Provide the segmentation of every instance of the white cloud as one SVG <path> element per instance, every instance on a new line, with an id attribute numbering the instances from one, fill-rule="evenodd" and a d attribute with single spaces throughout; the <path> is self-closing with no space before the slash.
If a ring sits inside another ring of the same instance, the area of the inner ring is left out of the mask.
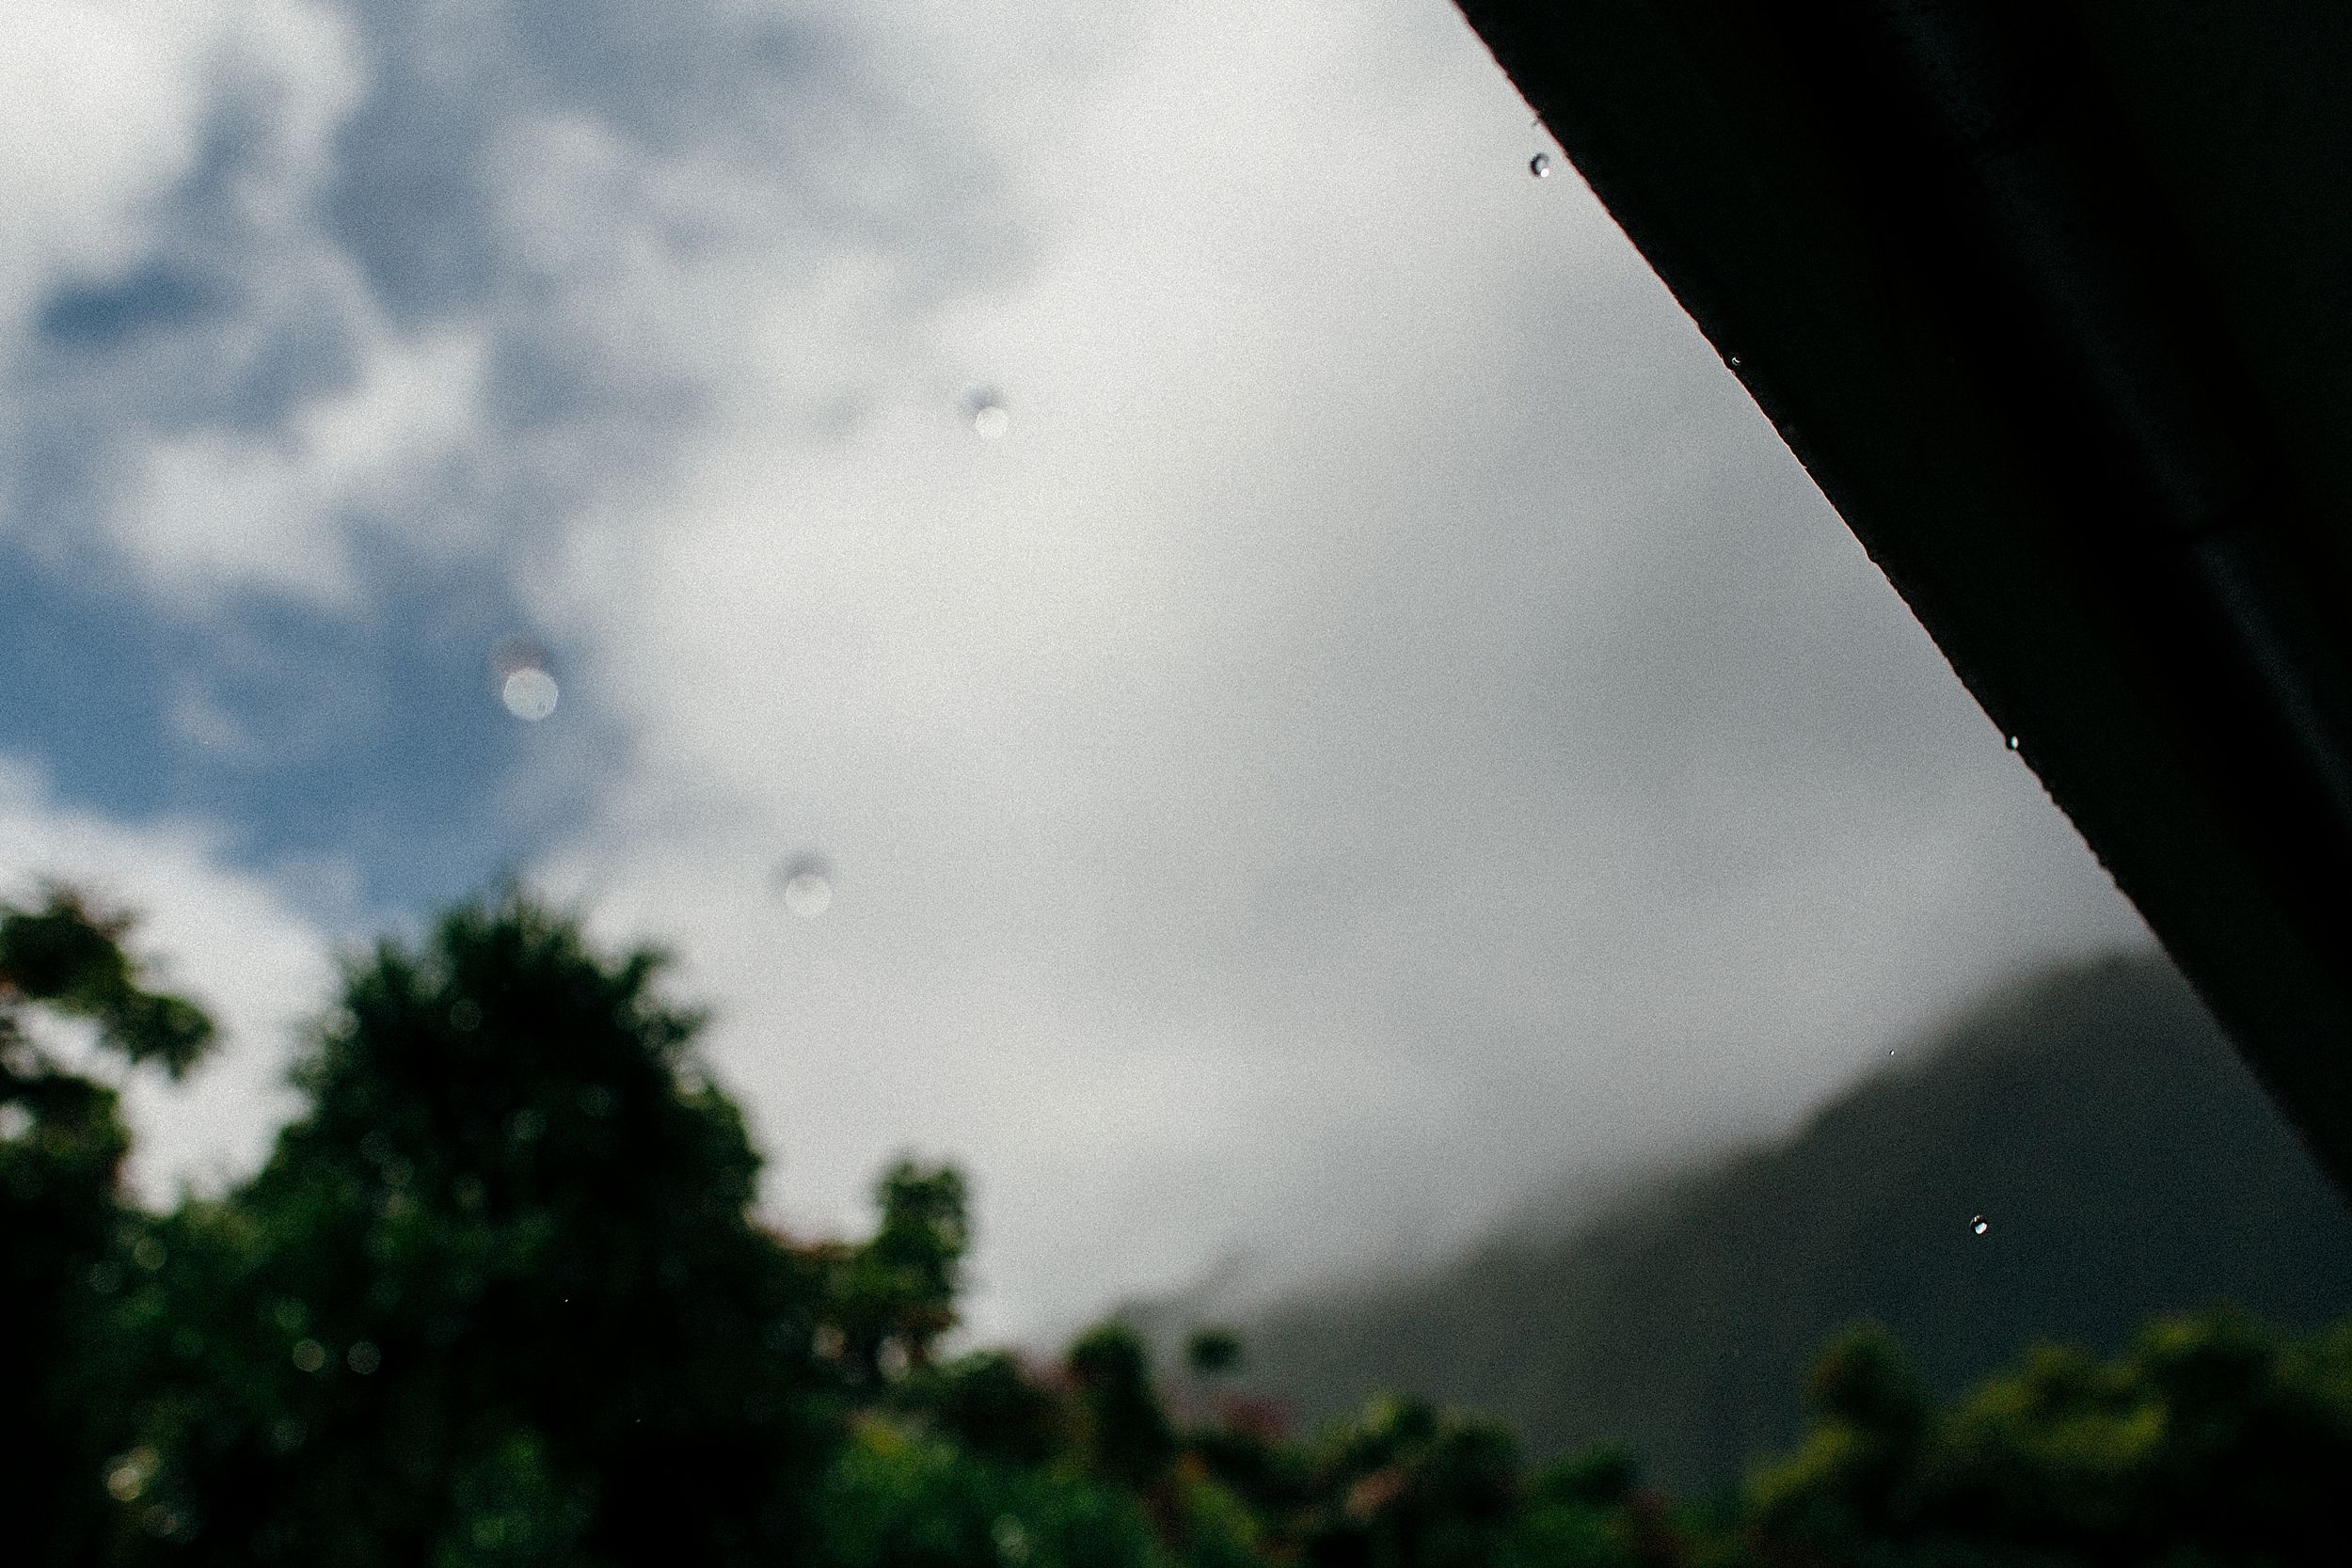
<path id="1" fill-rule="evenodd" d="M 9 45 L 0 58 L 0 296 L 16 316 L 59 274 L 105 278 L 134 261 L 156 236 L 160 201 L 195 162 L 223 72 L 267 95 L 272 121 L 299 165 L 317 169 L 335 119 L 355 94 L 357 75 L 331 10 L 301 0 L 214 0 L 205 4 L 155 4 L 149 0 L 15 0 L 8 13 Z"/>
<path id="2" fill-rule="evenodd" d="M 560 886 L 594 891 L 604 926 L 673 941 L 721 1017 L 716 1051 L 781 1164 L 774 1200 L 818 1224 L 853 1224 L 870 1173 L 901 1144 L 959 1155 L 980 1181 L 984 1325 L 1035 1330 L 1249 1244 L 1307 1264 L 1413 1229 L 1449 1235 L 1542 1175 L 1789 1114 L 1905 1029 L 2035 954 L 2137 938 L 2137 925 L 1713 356 L 1586 192 L 1525 173 L 1535 133 L 1474 40 L 1407 7 L 1152 8 L 1056 98 L 1051 123 L 981 108 L 1047 231 L 1031 276 L 941 322 L 936 372 L 906 366 L 896 396 L 830 449 L 770 429 L 755 382 L 706 435 L 670 497 L 575 549 L 548 601 L 597 634 L 592 689 L 641 728 L 602 818 L 549 867 Z M 751 343 L 842 342 L 844 324 L 785 277 L 740 301 Z M 833 910 L 806 923 L 773 899 L 772 867 L 812 845 L 841 871 Z M 955 401 L 963 379 L 1002 386 L 1012 420 L 1002 442 L 975 440 Z"/>
<path id="3" fill-rule="evenodd" d="M 140 451 L 141 475 L 110 522 L 120 553 L 158 598 L 207 603 L 226 587 L 275 589 L 292 596 L 351 608 L 357 594 L 350 552 L 358 535 L 398 519 L 410 545 L 454 549 L 469 542 L 472 519 L 443 514 L 431 503 L 452 466 L 470 456 L 477 445 L 481 345 L 472 336 L 445 332 L 412 342 L 390 338 L 380 326 L 353 384 L 298 409 L 284 426 L 263 433 L 219 431 L 157 440 Z"/>
<path id="4" fill-rule="evenodd" d="M 879 1164 L 904 1145 L 963 1158 L 980 1183 L 984 1325 L 1036 1330 L 1248 1244 L 1307 1265 L 1413 1229 L 1449 1234 L 1542 1175 L 1786 1114 L 1969 988 L 2037 954 L 2135 938 L 2137 925 L 1695 332 L 1576 180 L 1528 178 L 1540 137 L 1477 41 L 1442 4 L 1164 1 L 1097 9 L 929 5 L 873 21 L 799 74 L 728 81 L 679 110 L 635 78 L 544 97 L 490 8 L 456 8 L 416 92 L 470 81 L 447 190 L 451 280 L 404 304 L 323 226 L 327 131 L 352 114 L 364 52 L 310 34 L 318 80 L 256 167 L 257 324 L 334 321 L 350 364 L 261 432 L 141 433 L 119 546 L 162 594 L 205 600 L 259 583 L 370 614 L 353 562 L 360 528 L 453 555 L 474 543 L 571 658 L 517 796 L 598 782 L 597 811 L 542 869 L 612 932 L 679 948 L 686 989 L 721 1008 L 713 1050 L 779 1164 L 771 1200 L 812 1224 L 852 1225 Z M 278 962 L 219 956 L 308 1003 L 299 933 L 259 886 L 221 880 L 201 837 L 162 835 L 158 876 L 236 893 Z M 775 897 L 774 868 L 813 847 L 838 870 L 832 908 L 803 921 Z M 646 40 L 645 82 L 709 53 L 699 10 Z M 193 679 L 172 711 L 186 733 L 235 749 L 238 721 Z M 977 440 L 959 400 L 976 383 L 1004 388 L 1009 429 Z"/>
<path id="5" fill-rule="evenodd" d="M 76 887 L 98 903 L 139 917 L 132 946 L 153 961 L 156 983 L 191 996 L 212 1012 L 222 1033 L 215 1053 L 177 1085 L 145 1070 L 129 1076 L 125 1105 L 135 1137 L 131 1171 L 134 1186 L 151 1201 L 166 1200 L 182 1179 L 212 1190 L 257 1166 L 274 1132 L 295 1105 L 282 1077 L 294 1053 L 295 1023 L 328 1004 L 333 974 L 326 933 L 293 909 L 273 881 L 230 866 L 219 829 L 184 820 L 131 826 L 56 800 L 33 766 L 0 755 L 0 895 L 23 904 L 36 896 L 36 881 L 53 879 Z"/>
<path id="6" fill-rule="evenodd" d="M 194 8 L 145 4 L 138 0 L 19 0 L 8 12 L 9 47 L 0 54 L 0 296 L 11 317 L 22 312 L 46 274 L 60 268 L 103 271 L 119 263 L 140 240 L 153 202 L 194 157 L 203 100 L 203 69 L 208 29 Z"/>

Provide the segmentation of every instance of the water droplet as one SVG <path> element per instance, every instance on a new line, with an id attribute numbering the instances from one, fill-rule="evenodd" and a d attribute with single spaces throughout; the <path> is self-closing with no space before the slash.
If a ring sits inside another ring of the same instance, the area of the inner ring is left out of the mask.
<path id="1" fill-rule="evenodd" d="M 31 1130 L 35 1119 L 31 1111 L 21 1103 L 13 1101 L 0 1106 L 0 1140 L 15 1140 Z"/>
<path id="2" fill-rule="evenodd" d="M 167 1248 L 160 1240 L 152 1236 L 139 1238 L 133 1247 L 134 1260 L 141 1269 L 151 1273 L 161 1270 L 167 1259 Z"/>
<path id="3" fill-rule="evenodd" d="M 2014 752 L 2021 749 L 2021 737 L 2011 733 L 2006 738 L 2007 749 Z"/>
<path id="4" fill-rule="evenodd" d="M 530 722 L 537 722 L 549 717 L 557 706 L 560 694 L 557 683 L 548 671 L 535 666 L 525 666 L 506 675 L 501 687 L 501 699 L 506 708 L 516 717 Z"/>
<path id="5" fill-rule="evenodd" d="M 142 1446 L 119 1456 L 109 1464 L 106 1470 L 105 1481 L 108 1492 L 119 1501 L 130 1502 L 141 1494 L 158 1467 L 158 1456 L 152 1448 Z"/>
<path id="6" fill-rule="evenodd" d="M 306 1338 L 296 1342 L 291 1351 L 291 1359 L 296 1369 L 306 1373 L 315 1373 L 322 1370 L 326 1359 L 325 1350 L 317 1341 Z"/>
<path id="7" fill-rule="evenodd" d="M 1025 1562 L 1030 1555 L 1030 1544 L 1026 1530 L 1016 1517 L 1008 1514 L 999 1517 L 993 1528 L 993 1541 L 1000 1558 L 1009 1564 Z"/>
<path id="8" fill-rule="evenodd" d="M 816 919 L 828 910 L 833 898 L 832 871 L 823 858 L 811 854 L 803 854 L 788 862 L 780 872 L 783 898 L 788 910 L 804 919 Z"/>
<path id="9" fill-rule="evenodd" d="M 1548 152 L 1538 151 L 1531 159 L 1528 166 L 1531 175 L 1539 180 L 1547 178 L 1551 174 L 1551 160 Z"/>
<path id="10" fill-rule="evenodd" d="M 351 1371 L 359 1376 L 373 1375 L 381 1366 L 381 1353 L 372 1341 L 358 1340 L 351 1346 L 344 1359 Z"/>
<path id="11" fill-rule="evenodd" d="M 990 388 L 976 388 L 967 393 L 964 400 L 965 410 L 977 434 L 985 439 L 993 440 L 1003 436 L 1009 427 L 1009 415 L 1000 393 Z"/>
<path id="12" fill-rule="evenodd" d="M 1737 369 L 1740 367 L 1742 363 L 1741 357 L 1737 355 L 1726 356 L 1726 363 L 1730 368 Z"/>
<path id="13" fill-rule="evenodd" d="M 1971 1225 L 1971 1229 L 1974 1234 L 1981 1236 L 1989 1230 L 1989 1223 L 1980 1213 L 1972 1218 Z"/>

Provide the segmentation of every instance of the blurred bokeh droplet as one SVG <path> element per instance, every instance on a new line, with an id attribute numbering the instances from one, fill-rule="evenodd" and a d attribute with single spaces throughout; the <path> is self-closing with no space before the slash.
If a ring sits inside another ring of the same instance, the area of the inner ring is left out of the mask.
<path id="1" fill-rule="evenodd" d="M 830 866 L 822 858 L 812 854 L 803 854 L 787 863 L 779 873 L 783 899 L 788 911 L 805 919 L 814 919 L 825 912 L 833 900 L 833 876 Z"/>

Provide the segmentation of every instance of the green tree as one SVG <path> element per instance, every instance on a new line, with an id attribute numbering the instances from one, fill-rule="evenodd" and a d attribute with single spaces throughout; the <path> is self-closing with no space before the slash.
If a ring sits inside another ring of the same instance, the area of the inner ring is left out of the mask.
<path id="1" fill-rule="evenodd" d="M 2343 1550 L 2341 1478 L 2352 1472 L 2352 1323 L 2316 1336 L 2282 1337 L 2238 1312 L 2153 1323 L 2126 1356 L 2105 1364 L 2075 1349 L 2041 1347 L 2013 1373 L 1988 1381 L 1948 1412 L 1931 1411 L 1891 1364 L 1887 1343 L 1851 1338 L 1833 1348 L 1816 1383 L 1822 1414 L 1795 1454 L 1760 1471 L 1749 1496 L 1750 1528 L 1771 1554 L 1824 1564 L 1903 1568 L 1982 1563 L 2265 1565 L 2332 1561 Z"/>
<path id="2" fill-rule="evenodd" d="M 875 1187 L 881 1219 L 874 1237 L 861 1246 L 834 1245 L 818 1250 L 827 1274 L 825 1321 L 840 1338 L 839 1357 L 861 1385 L 879 1389 L 891 1364 L 919 1369 L 930 1365 L 937 1340 L 956 1324 L 954 1303 L 970 1238 L 966 1183 L 959 1169 L 901 1159 L 886 1169 Z"/>
<path id="3" fill-rule="evenodd" d="M 1067 1352 L 1067 1365 L 1075 1388 L 1083 1450 L 1095 1471 L 1110 1481 L 1140 1490 L 1161 1479 L 1177 1453 L 1176 1437 L 1152 1375 L 1148 1348 L 1138 1334 L 1121 1322 L 1104 1322 L 1079 1337 Z"/>
<path id="4" fill-rule="evenodd" d="M 53 887 L 37 909 L 0 904 L 0 1339 L 14 1371 L 0 1405 L 0 1441 L 12 1458 L 0 1468 L 0 1510 L 13 1558 L 38 1565 L 99 1561 L 120 1515 L 108 1492 L 134 1489 L 145 1460 L 131 1449 L 122 1415 L 135 1373 L 114 1329 L 117 1294 L 160 1247 L 122 1200 L 119 1174 L 130 1145 L 114 1089 L 65 1068 L 35 1040 L 36 1010 L 94 1025 L 101 1045 L 135 1064 L 152 1063 L 175 1077 L 201 1057 L 214 1027 L 194 1003 L 146 987 L 141 966 L 125 949 L 131 921 L 94 911 L 73 893 Z"/>
<path id="5" fill-rule="evenodd" d="M 975 1351 L 943 1364 L 911 1373 L 899 1395 L 902 1405 L 933 1430 L 977 1456 L 1018 1466 L 1042 1466 L 1067 1450 L 1072 1424 L 1053 1391 L 1040 1385 L 1011 1353 Z"/>
<path id="6" fill-rule="evenodd" d="M 1175 1568 L 1137 1497 L 1060 1466 L 1009 1465 L 980 1457 L 959 1444 L 908 1433 L 884 1421 L 866 1421 L 827 1480 L 818 1512 L 823 1521 L 819 1560 L 830 1568 Z"/>
<path id="7" fill-rule="evenodd" d="M 1519 1478 L 1517 1442 L 1505 1428 L 1441 1412 L 1423 1400 L 1391 1396 L 1374 1401 L 1355 1421 L 1332 1429 L 1322 1439 L 1317 1465 L 1318 1504 L 1302 1519 L 1299 1537 L 1309 1561 L 1330 1568 L 1467 1568 L 1495 1560 L 1516 1513 Z"/>
<path id="8" fill-rule="evenodd" d="M 1238 1335 L 1229 1328 L 1212 1326 L 1196 1329 L 1186 1339 L 1184 1354 L 1186 1367 L 1195 1375 L 1203 1379 L 1218 1379 L 1233 1372 L 1243 1360 L 1243 1343 Z"/>
<path id="9" fill-rule="evenodd" d="M 343 1565 L 697 1562 L 768 1566 L 788 1559 L 823 1448 L 822 1381 L 809 1353 L 818 1285 L 803 1259 L 748 1217 L 757 1164 L 735 1107 L 694 1070 L 690 1045 L 700 1021 L 656 995 L 657 954 L 599 957 L 561 916 L 512 896 L 449 914 L 417 952 L 390 942 L 347 966 L 341 1007 L 317 1029 L 296 1076 L 309 1103 L 257 1177 L 222 1202 L 188 1204 L 167 1228 L 170 1260 L 138 1293 L 134 1307 L 164 1367 L 141 1409 L 153 1470 L 137 1488 L 162 1556 L 187 1562 L 329 1561 Z"/>

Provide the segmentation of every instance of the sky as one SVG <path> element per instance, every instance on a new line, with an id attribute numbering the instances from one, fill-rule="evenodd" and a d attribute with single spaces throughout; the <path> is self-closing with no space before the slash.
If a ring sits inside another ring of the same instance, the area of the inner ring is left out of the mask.
<path id="1" fill-rule="evenodd" d="M 1446 1246 L 1542 1184 L 1782 1123 L 1981 990 L 2041 960 L 2147 941 L 2142 927 L 1744 395 L 1442 0 L 905 0 L 890 7 L 755 0 L 18 0 L 0 85 L 0 835 L 6 890 L 61 876 L 145 912 L 144 943 L 229 1025 L 225 1052 L 185 1087 L 134 1086 L 145 1189 L 233 1180 L 284 1116 L 294 1024 L 327 1003 L 335 955 L 515 877 L 581 911 L 602 941 L 669 947 L 676 991 L 715 1010 L 705 1051 L 771 1158 L 762 1205 L 788 1227 L 856 1227 L 875 1172 L 902 1149 L 962 1162 L 977 1187 L 976 1332 L 1051 1336 L 1109 1302 L 1241 1264 L 1271 1276 Z M 500 700 L 517 657 L 555 677 L 555 710 L 527 721 Z M 815 857 L 832 900 L 785 899 L 785 874 Z"/>

